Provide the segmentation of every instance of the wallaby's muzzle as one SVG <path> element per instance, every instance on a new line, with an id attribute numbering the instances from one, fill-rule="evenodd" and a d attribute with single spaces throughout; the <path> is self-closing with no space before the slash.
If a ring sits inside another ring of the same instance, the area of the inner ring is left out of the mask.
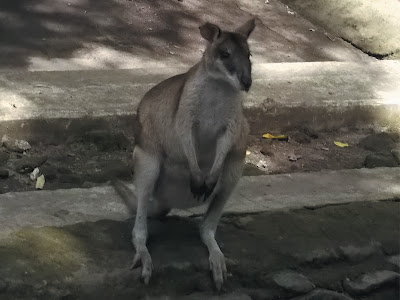
<path id="1" fill-rule="evenodd" d="M 252 82 L 251 75 L 242 75 L 240 81 L 242 91 L 243 90 L 247 92 L 248 92 L 252 84 Z"/>

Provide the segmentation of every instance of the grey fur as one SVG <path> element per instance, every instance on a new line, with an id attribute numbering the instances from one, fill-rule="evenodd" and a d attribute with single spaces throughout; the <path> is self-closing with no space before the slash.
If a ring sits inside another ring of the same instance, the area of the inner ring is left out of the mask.
<path id="1" fill-rule="evenodd" d="M 215 239 L 215 234 L 224 206 L 241 175 L 244 163 L 248 131 L 248 125 L 242 111 L 242 90 L 249 90 L 251 83 L 251 66 L 247 39 L 255 25 L 254 20 L 249 20 L 235 32 L 222 31 L 218 26 L 208 23 L 200 27 L 201 34 L 209 43 L 200 62 L 194 66 L 186 73 L 175 76 L 164 81 L 154 87 L 144 96 L 138 108 L 139 129 L 136 138 L 137 144 L 134 151 L 135 179 L 136 215 L 135 225 L 132 232 L 132 239 L 136 252 L 132 267 L 141 263 L 144 282 L 149 283 L 153 268 L 151 258 L 146 245 L 147 237 L 147 216 L 166 214 L 172 208 L 187 208 L 202 204 L 201 200 L 209 203 L 208 209 L 200 228 L 200 237 L 209 250 L 210 267 L 217 289 L 220 290 L 227 274 L 226 270 L 225 259 Z M 123 187 L 117 184 L 116 188 L 125 199 L 127 194 Z"/>

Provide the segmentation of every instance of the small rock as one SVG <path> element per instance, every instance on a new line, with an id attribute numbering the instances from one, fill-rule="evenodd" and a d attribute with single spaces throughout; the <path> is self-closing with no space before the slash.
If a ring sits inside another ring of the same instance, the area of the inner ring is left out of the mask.
<path id="1" fill-rule="evenodd" d="M 399 254 L 397 255 L 392 256 L 387 259 L 388 262 L 397 266 L 400 271 L 400 254 Z"/>
<path id="2" fill-rule="evenodd" d="M 7 170 L 0 169 L 0 179 L 7 179 L 9 176 L 9 171 Z"/>
<path id="3" fill-rule="evenodd" d="M 265 175 L 265 172 L 262 171 L 258 168 L 252 164 L 248 163 L 249 164 L 245 164 L 245 165 L 242 176 L 256 176 Z"/>
<path id="4" fill-rule="evenodd" d="M 11 138 L 6 135 L 4 135 L 1 141 L 4 146 L 10 151 L 17 152 L 21 153 L 30 149 L 31 149 L 31 147 L 29 143 L 27 141 L 23 140 L 18 140 Z"/>
<path id="5" fill-rule="evenodd" d="M 9 154 L 3 151 L 0 151 L 0 166 L 2 166 L 6 164 L 10 156 L 9 155 Z"/>
<path id="6" fill-rule="evenodd" d="M 332 248 L 327 248 L 329 249 L 316 249 L 304 253 L 300 253 L 294 254 L 294 256 L 299 262 L 303 263 L 312 264 L 316 264 L 318 265 L 330 263 L 338 260 L 339 256 L 337 252 Z"/>
<path id="7" fill-rule="evenodd" d="M 18 161 L 15 165 L 15 168 L 18 173 L 29 173 L 33 171 L 36 167 L 40 167 L 47 159 L 47 157 L 45 156 L 33 156 L 31 157 L 24 157 Z"/>
<path id="8" fill-rule="evenodd" d="M 384 152 L 382 153 L 375 153 L 369 154 L 366 158 L 364 162 L 364 166 L 368 168 L 385 167 L 394 167 L 398 166 L 398 163 L 394 156 L 389 152 Z"/>
<path id="9" fill-rule="evenodd" d="M 300 157 L 302 156 L 298 155 L 292 154 L 288 156 L 289 161 L 296 161 L 302 158 Z"/>
<path id="10" fill-rule="evenodd" d="M 343 285 L 346 290 L 352 294 L 366 294 L 382 286 L 397 283 L 400 278 L 400 274 L 392 271 L 384 270 L 382 271 L 378 271 L 365 274 L 353 281 L 348 279 L 344 281 Z"/>
<path id="11" fill-rule="evenodd" d="M 321 147 L 321 150 L 328 151 L 329 151 L 329 148 L 325 147 Z"/>
<path id="12" fill-rule="evenodd" d="M 343 294 L 328 290 L 320 289 L 316 289 L 308 294 L 300 297 L 293 298 L 292 300 L 351 300 L 353 299 Z"/>
<path id="13" fill-rule="evenodd" d="M 276 284 L 281 287 L 287 290 L 298 293 L 306 293 L 310 291 L 315 288 L 315 286 L 308 278 L 301 274 L 291 271 L 282 271 L 278 273 L 273 275 L 273 279 Z"/>
<path id="14" fill-rule="evenodd" d="M 381 246 L 378 242 L 374 242 L 369 245 L 359 247 L 351 245 L 339 247 L 339 249 L 342 255 L 347 259 L 354 262 L 357 261 L 361 261 L 373 255 L 381 253 Z"/>
<path id="15" fill-rule="evenodd" d="M 395 143 L 393 139 L 388 133 L 384 132 L 381 133 L 375 134 L 373 134 L 368 136 L 361 140 L 358 145 L 364 149 L 376 152 L 382 152 L 389 151 L 394 148 L 395 148 Z"/>
<path id="16" fill-rule="evenodd" d="M 267 167 L 267 162 L 264 160 L 260 160 L 257 164 L 256 166 L 260 169 L 266 169 Z"/>

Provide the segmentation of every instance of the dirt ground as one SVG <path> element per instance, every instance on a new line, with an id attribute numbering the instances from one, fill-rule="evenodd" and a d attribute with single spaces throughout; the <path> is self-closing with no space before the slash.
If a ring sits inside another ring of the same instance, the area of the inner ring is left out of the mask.
<path id="1" fill-rule="evenodd" d="M 39 167 L 40 174 L 44 174 L 46 181 L 44 189 L 56 189 L 80 187 L 86 188 L 104 184 L 116 177 L 126 180 L 132 179 L 133 174 L 132 153 L 134 141 L 120 133 L 112 133 L 104 131 L 90 131 L 79 137 L 71 137 L 67 143 L 57 144 L 51 144 L 38 142 L 31 144 L 32 148 L 24 153 L 13 152 L 3 146 L 0 150 L 0 172 L 8 172 L 0 180 L 0 193 L 19 191 L 35 190 L 35 181 L 30 179 L 30 174 L 34 168 Z M 395 134 L 384 134 L 381 139 L 379 134 L 375 134 L 370 131 L 316 132 L 309 127 L 305 127 L 282 132 L 288 136 L 288 140 L 276 140 L 266 139 L 261 136 L 250 136 L 244 176 L 254 176 L 268 174 L 275 174 L 318 171 L 326 169 L 347 169 L 367 167 L 392 166 L 397 166 L 400 162 L 396 160 L 396 153 L 400 150 L 399 137 Z M 368 146 L 360 145 L 360 141 L 368 137 L 372 138 Z M 342 148 L 335 145 L 335 141 L 346 143 L 350 146 Z M 385 155 L 381 160 L 380 153 Z"/>
<path id="2" fill-rule="evenodd" d="M 27 0 L 18 1 L 1 1 L 0 6 L 0 33 L 1 37 L 0 52 L 0 70 L 18 69 L 39 70 L 102 69 L 171 66 L 169 65 L 191 65 L 199 59 L 204 48 L 204 42 L 198 31 L 198 26 L 207 21 L 214 22 L 227 29 L 233 29 L 253 16 L 258 18 L 258 24 L 251 38 L 253 61 L 272 62 L 331 61 L 362 61 L 368 59 L 366 55 L 349 44 L 311 23 L 299 15 L 294 14 L 279 1 L 271 1 L 267 3 L 263 0 L 250 1 L 246 0 L 199 1 L 189 0 L 160 0 L 156 1 L 134 0 L 46 0 L 38 2 Z"/>
<path id="3" fill-rule="evenodd" d="M 148 287 L 139 281 L 140 269 L 129 271 L 129 264 L 133 256 L 130 233 L 133 223 L 131 219 L 125 222 L 105 220 L 58 227 L 26 228 L 12 234 L 8 239 L 0 241 L 0 299 L 148 299 L 159 300 L 172 299 L 191 300 L 210 299 L 214 295 L 221 295 L 218 299 L 233 300 L 290 299 L 314 288 L 344 293 L 360 300 L 396 300 L 399 296 L 398 280 L 387 280 L 361 292 L 354 292 L 348 285 L 363 274 L 384 270 L 388 272 L 398 271 L 398 266 L 389 262 L 391 256 L 399 253 L 399 202 L 386 201 L 378 203 L 357 203 L 313 209 L 303 209 L 286 212 L 263 213 L 243 216 L 224 216 L 220 225 L 217 238 L 227 259 L 229 276 L 222 293 L 215 292 L 208 269 L 207 252 L 199 239 L 196 218 L 168 218 L 162 221 L 153 220 L 150 224 L 149 250 L 153 258 L 154 274 Z M 278 285 L 273 276 L 283 270 L 299 273 L 308 278 L 311 287 L 298 292 Z M 337 297 L 318 296 L 305 299 L 350 299 Z"/>

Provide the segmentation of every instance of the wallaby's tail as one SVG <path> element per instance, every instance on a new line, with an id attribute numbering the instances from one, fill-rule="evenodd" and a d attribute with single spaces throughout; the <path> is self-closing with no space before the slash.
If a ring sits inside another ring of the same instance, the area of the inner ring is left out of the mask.
<path id="1" fill-rule="evenodd" d="M 137 205 L 136 196 L 133 190 L 130 189 L 125 183 L 118 179 L 112 179 L 111 183 L 117 193 L 121 198 L 132 214 L 136 214 Z"/>

